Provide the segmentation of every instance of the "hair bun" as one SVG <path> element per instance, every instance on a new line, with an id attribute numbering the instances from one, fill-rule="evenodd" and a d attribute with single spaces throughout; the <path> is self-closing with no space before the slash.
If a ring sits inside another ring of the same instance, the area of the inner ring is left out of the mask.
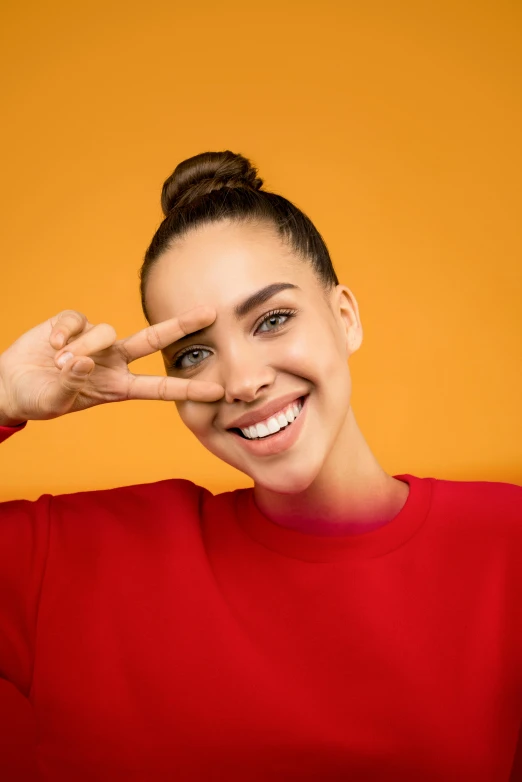
<path id="1" fill-rule="evenodd" d="M 263 180 L 257 177 L 257 170 L 247 158 L 227 150 L 220 152 L 207 152 L 196 155 L 181 162 L 165 182 L 162 189 L 161 204 L 165 217 L 172 209 L 185 206 L 194 200 L 211 192 L 225 187 L 232 188 L 246 188 L 259 190 L 263 184 Z"/>

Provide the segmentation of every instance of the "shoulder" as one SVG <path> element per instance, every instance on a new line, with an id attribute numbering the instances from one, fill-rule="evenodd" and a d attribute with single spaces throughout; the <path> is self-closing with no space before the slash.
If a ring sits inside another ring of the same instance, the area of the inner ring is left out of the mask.
<path id="1" fill-rule="evenodd" d="M 438 479 L 432 479 L 435 499 L 441 501 L 451 501 L 455 509 L 467 510 L 472 509 L 479 513 L 495 511 L 510 514 L 522 513 L 522 486 L 505 482 L 483 481 L 465 481 Z"/>
<path id="2" fill-rule="evenodd" d="M 522 486 L 505 482 L 483 481 L 462 481 L 438 479 L 432 479 L 432 511 L 443 521 L 454 528 L 455 524 L 476 534 L 491 535 L 512 540 L 522 540 Z"/>
<path id="3" fill-rule="evenodd" d="M 209 490 L 186 479 L 177 479 L 173 478 L 154 482 L 130 485 L 97 490 L 83 491 L 50 496 L 51 502 L 54 513 L 77 511 L 81 510 L 90 511 L 100 511 L 104 509 L 117 512 L 124 510 L 145 514 L 155 508 L 167 508 L 171 511 L 195 510 L 200 507 L 207 497 L 212 496 Z"/>

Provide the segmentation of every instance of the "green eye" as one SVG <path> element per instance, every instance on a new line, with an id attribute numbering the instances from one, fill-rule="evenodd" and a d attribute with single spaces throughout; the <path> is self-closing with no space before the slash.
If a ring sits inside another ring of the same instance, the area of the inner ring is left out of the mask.
<path id="1" fill-rule="evenodd" d="M 190 346 L 185 352 L 181 353 L 169 367 L 169 369 L 188 369 L 194 366 L 196 366 L 201 362 L 196 360 L 195 363 L 188 362 L 188 365 L 183 365 L 182 362 L 186 357 L 192 358 L 194 354 L 200 354 L 203 352 L 211 352 L 206 348 Z"/>
<path id="2" fill-rule="evenodd" d="M 292 313 L 280 311 L 276 311 L 278 312 L 269 313 L 263 320 L 260 325 L 261 327 L 265 324 L 278 319 L 279 318 L 284 318 L 289 319 Z M 275 330 L 285 323 L 283 320 L 283 324 L 279 323 L 279 324 L 275 323 L 275 328 L 266 329 L 269 331 Z"/>

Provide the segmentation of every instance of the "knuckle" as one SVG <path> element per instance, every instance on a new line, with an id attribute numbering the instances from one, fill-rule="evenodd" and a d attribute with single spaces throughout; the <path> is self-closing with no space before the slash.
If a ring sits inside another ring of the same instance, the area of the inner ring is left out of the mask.
<path id="1" fill-rule="evenodd" d="M 107 334 L 109 334 L 115 338 L 117 336 L 115 328 L 111 325 L 111 324 L 103 322 L 105 323 L 101 323 L 97 326 L 100 330 L 104 330 Z"/>
<path id="2" fill-rule="evenodd" d="M 71 374 L 69 373 L 65 376 L 64 376 L 61 383 L 62 391 L 68 394 L 73 394 L 79 391 L 79 386 L 83 383 L 83 378 L 76 378 Z"/>
<path id="3" fill-rule="evenodd" d="M 100 349 L 108 347 L 113 345 L 117 338 L 117 333 L 113 326 L 107 323 L 101 323 L 92 327 L 85 337 L 86 341 L 86 344 L 95 344 L 100 346 Z"/>
<path id="4" fill-rule="evenodd" d="M 55 333 L 60 327 L 62 330 L 67 329 L 75 330 L 83 329 L 87 321 L 86 315 L 78 311 L 70 309 L 67 309 L 62 311 L 56 316 L 51 321 L 52 328 Z"/>
<path id="5" fill-rule="evenodd" d="M 160 399 L 163 401 L 167 401 L 167 387 L 168 383 L 167 382 L 168 378 L 167 377 L 163 377 L 160 381 L 158 389 L 159 400 Z"/>
<path id="6" fill-rule="evenodd" d="M 160 336 L 159 335 L 155 325 L 150 325 L 146 330 L 146 336 L 147 340 L 152 348 L 156 351 L 160 350 L 161 346 Z"/>
<path id="7" fill-rule="evenodd" d="M 62 350 L 72 351 L 76 355 L 83 353 L 91 353 L 105 348 L 113 344 L 116 338 L 116 333 L 114 327 L 109 324 L 102 323 L 94 326 L 88 331 L 74 334 L 75 338 L 65 345 Z"/>
<path id="8" fill-rule="evenodd" d="M 65 309 L 60 312 L 57 317 L 60 319 L 67 318 L 72 318 L 77 322 L 82 323 L 86 321 L 86 316 L 82 313 L 76 310 L 70 309 Z"/>
<path id="9" fill-rule="evenodd" d="M 120 353 L 124 360 L 127 365 L 132 362 L 131 361 L 131 356 L 126 346 L 125 341 L 123 341 L 119 343 L 119 344 L 115 346 Z"/>
<path id="10" fill-rule="evenodd" d="M 132 392 L 132 391 L 136 378 L 132 373 L 129 373 L 129 376 L 127 388 L 127 392 L 126 399 L 129 400 L 133 399 Z"/>

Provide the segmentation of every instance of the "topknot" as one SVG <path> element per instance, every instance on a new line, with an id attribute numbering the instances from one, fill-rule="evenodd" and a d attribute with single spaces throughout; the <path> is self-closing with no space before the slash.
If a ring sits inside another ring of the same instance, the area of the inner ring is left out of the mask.
<path id="1" fill-rule="evenodd" d="M 227 150 L 220 152 L 210 152 L 202 153 L 182 161 L 164 183 L 162 191 L 161 204 L 164 215 L 167 216 L 173 209 L 185 206 L 215 190 L 226 188 L 245 188 L 258 191 L 263 185 L 263 180 L 257 177 L 257 170 L 248 159 L 239 154 Z"/>

